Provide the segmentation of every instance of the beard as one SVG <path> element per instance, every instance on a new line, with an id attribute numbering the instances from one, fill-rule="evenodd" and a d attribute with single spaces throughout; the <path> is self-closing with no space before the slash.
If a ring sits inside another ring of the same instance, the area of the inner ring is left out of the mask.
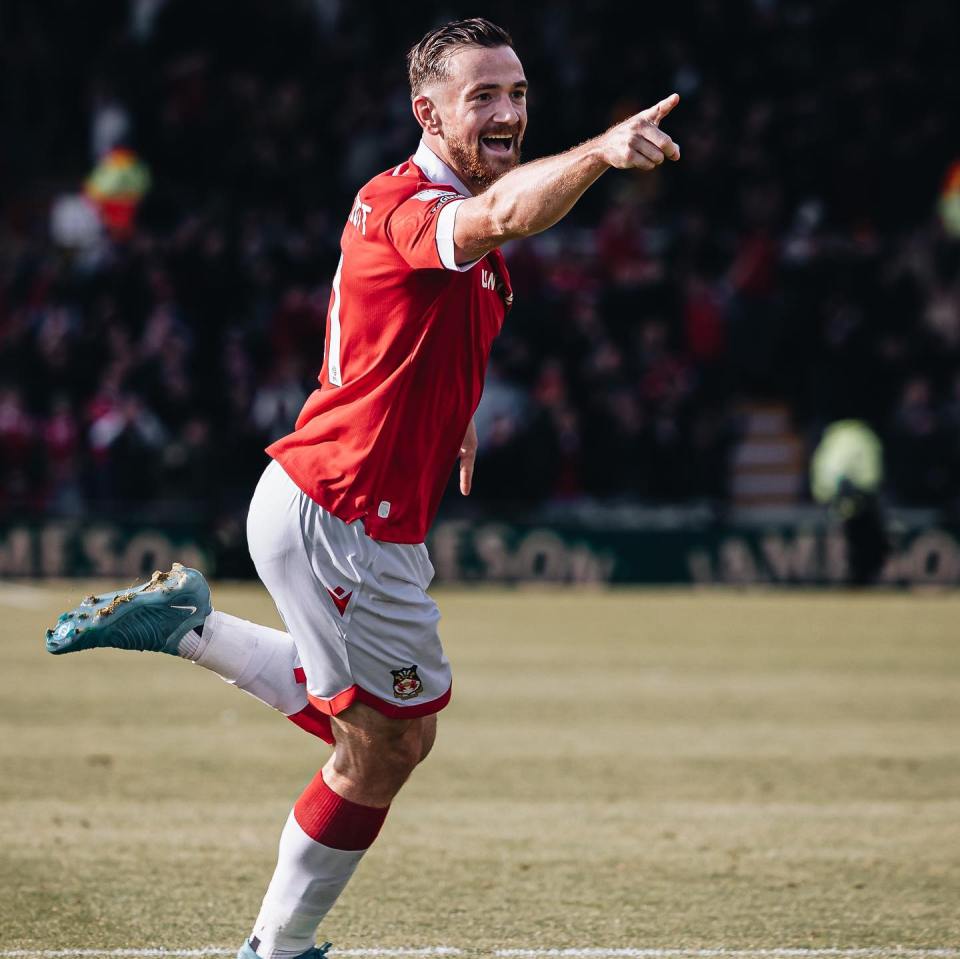
<path id="1" fill-rule="evenodd" d="M 510 151 L 503 154 L 498 162 L 492 162 L 484 153 L 479 141 L 469 143 L 454 134 L 447 134 L 446 138 L 447 148 L 457 170 L 469 186 L 477 188 L 477 192 L 481 192 L 520 163 L 520 143 L 519 136 L 515 136 L 513 145 Z"/>

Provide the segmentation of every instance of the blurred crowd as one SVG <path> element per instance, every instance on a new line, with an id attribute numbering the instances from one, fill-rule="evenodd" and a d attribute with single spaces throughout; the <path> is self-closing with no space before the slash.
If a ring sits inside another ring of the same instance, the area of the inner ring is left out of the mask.
<path id="1" fill-rule="evenodd" d="M 517 297 L 493 356 L 478 423 L 481 441 L 475 497 L 524 504 L 611 497 L 655 502 L 727 502 L 730 454 L 739 434 L 739 405 L 751 398 L 785 403 L 811 449 L 825 423 L 853 415 L 872 424 L 885 444 L 889 496 L 900 503 L 956 508 L 960 481 L 960 243 L 937 214 L 944 178 L 960 152 L 960 74 L 955 65 L 960 13 L 955 2 L 923 0 L 878 10 L 839 0 L 703 0 L 642 8 L 643 31 L 628 27 L 619 3 L 518 5 L 495 0 L 481 12 L 511 30 L 531 84 L 526 157 L 562 150 L 677 89 L 683 100 L 665 125 L 682 149 L 682 162 L 651 175 L 607 174 L 561 226 L 506 251 Z M 0 123 L 0 510 L 78 513 L 86 509 L 210 515 L 242 509 L 264 464 L 263 445 L 289 430 L 322 362 L 324 324 L 339 236 L 354 193 L 366 178 L 412 154 L 418 139 L 405 83 L 404 52 L 427 28 L 464 12 L 436 2 L 410 8 L 320 0 L 67 0 L 55 5 L 12 0 L 0 9 Z M 117 237 L 88 222 L 77 195 L 94 164 L 117 145 L 134 149 L 151 177 L 132 229 Z"/>

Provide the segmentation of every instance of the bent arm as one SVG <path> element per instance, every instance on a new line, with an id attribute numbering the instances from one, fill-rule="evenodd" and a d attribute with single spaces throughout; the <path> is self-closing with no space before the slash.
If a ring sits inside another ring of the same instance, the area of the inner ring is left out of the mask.
<path id="1" fill-rule="evenodd" d="M 666 159 L 679 160 L 679 150 L 668 135 L 658 129 L 659 122 L 680 100 L 674 93 L 655 106 L 613 127 L 605 133 L 563 153 L 522 165 L 504 175 L 482 194 L 458 203 L 453 234 L 456 263 L 460 264 L 474 261 L 507 241 L 541 232 L 562 219 L 590 186 L 609 168 L 652 170 Z"/>

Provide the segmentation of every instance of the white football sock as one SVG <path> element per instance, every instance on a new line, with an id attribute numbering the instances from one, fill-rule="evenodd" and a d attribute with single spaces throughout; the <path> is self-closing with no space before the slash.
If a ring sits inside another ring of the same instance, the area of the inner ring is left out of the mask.
<path id="1" fill-rule="evenodd" d="M 308 702 L 305 686 L 296 681 L 294 671 L 297 661 L 296 647 L 289 634 L 214 610 L 204 621 L 202 636 L 191 630 L 181 639 L 178 650 L 180 656 L 216 673 L 227 682 L 234 685 L 287 716 L 297 713 L 306 707 Z"/>
<path id="2" fill-rule="evenodd" d="M 281 835 L 277 866 L 253 928 L 251 943 L 260 959 L 292 959 L 312 947 L 318 925 L 334 904 L 349 880 L 366 850 L 340 850 L 321 844 L 306 834 L 291 811 Z"/>

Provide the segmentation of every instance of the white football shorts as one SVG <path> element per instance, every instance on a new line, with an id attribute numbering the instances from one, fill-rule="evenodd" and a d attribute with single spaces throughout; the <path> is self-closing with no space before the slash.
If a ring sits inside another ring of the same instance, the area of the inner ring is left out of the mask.
<path id="1" fill-rule="evenodd" d="M 440 711 L 450 699 L 451 671 L 438 635 L 439 610 L 426 591 L 434 573 L 425 544 L 398 544 L 375 541 L 366 535 L 362 520 L 347 524 L 322 508 L 295 484 L 276 461 L 271 461 L 262 475 L 251 502 L 247 524 L 248 546 L 259 576 L 270 593 L 297 648 L 309 699 L 324 713 L 336 715 L 358 700 L 393 718 L 412 718 Z"/>

